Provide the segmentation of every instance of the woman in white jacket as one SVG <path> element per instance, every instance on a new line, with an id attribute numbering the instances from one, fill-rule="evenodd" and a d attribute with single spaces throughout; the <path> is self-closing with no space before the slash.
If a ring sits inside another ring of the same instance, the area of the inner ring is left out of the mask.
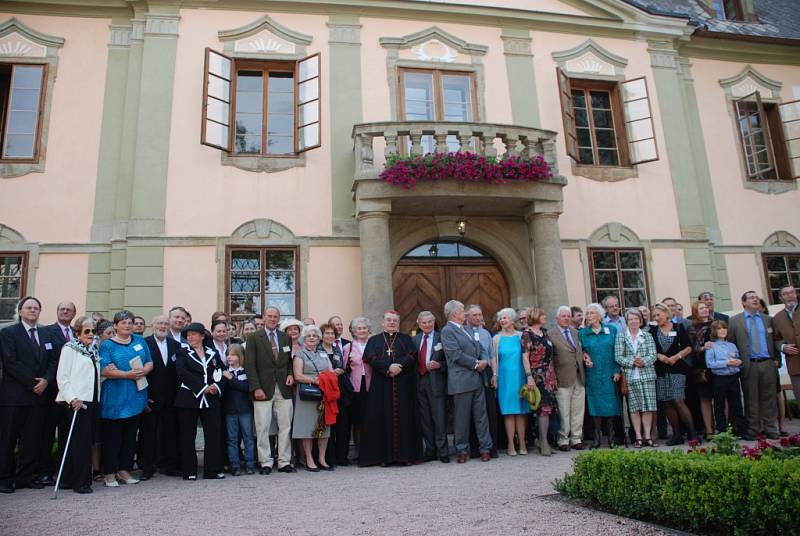
<path id="1" fill-rule="evenodd" d="M 99 369 L 99 358 L 95 341 L 95 323 L 90 317 L 82 316 L 75 321 L 74 328 L 77 337 L 63 346 L 60 356 L 56 377 L 59 391 L 55 401 L 68 404 L 72 410 L 66 413 L 67 427 L 69 427 L 75 411 L 77 415 L 62 479 L 62 486 L 71 488 L 78 493 L 91 493 L 92 473 L 91 450 L 94 439 L 98 413 L 98 403 L 100 392 Z"/>

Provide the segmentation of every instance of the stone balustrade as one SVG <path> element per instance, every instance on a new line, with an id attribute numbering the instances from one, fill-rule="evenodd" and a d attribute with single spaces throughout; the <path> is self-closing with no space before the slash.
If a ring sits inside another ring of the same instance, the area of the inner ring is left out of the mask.
<path id="1" fill-rule="evenodd" d="M 559 178 L 555 148 L 556 132 L 541 129 L 502 124 L 488 123 L 429 121 L 388 121 L 382 122 L 355 124 L 353 130 L 356 165 L 355 170 L 356 179 L 376 178 L 381 170 L 375 163 L 374 139 L 379 138 L 384 142 L 384 158 L 404 154 L 418 156 L 426 153 L 426 145 L 435 152 L 451 152 L 455 143 L 458 151 L 470 151 L 489 157 L 503 158 L 509 156 L 517 156 L 527 160 L 541 154 L 550 167 L 555 179 Z"/>

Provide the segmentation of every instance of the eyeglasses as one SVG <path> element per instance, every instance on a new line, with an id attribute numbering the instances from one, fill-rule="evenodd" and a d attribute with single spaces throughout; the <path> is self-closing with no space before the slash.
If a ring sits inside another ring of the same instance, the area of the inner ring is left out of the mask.
<path id="1" fill-rule="evenodd" d="M 91 334 L 95 334 L 97 330 L 93 329 L 85 329 L 81 331 L 83 335 Z"/>

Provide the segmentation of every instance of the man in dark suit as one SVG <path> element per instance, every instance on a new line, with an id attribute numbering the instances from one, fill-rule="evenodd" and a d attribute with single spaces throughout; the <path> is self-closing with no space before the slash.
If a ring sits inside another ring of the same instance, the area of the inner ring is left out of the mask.
<path id="1" fill-rule="evenodd" d="M 786 357 L 787 370 L 793 389 L 795 400 L 800 400 L 800 311 L 798 311 L 798 298 L 796 289 L 790 284 L 779 289 L 779 296 L 785 308 L 773 317 L 773 324 L 775 328 L 776 345 Z"/>
<path id="2" fill-rule="evenodd" d="M 469 440 L 470 422 L 474 422 L 479 443 L 480 461 L 490 461 L 493 444 L 490 433 L 486 409 L 485 393 L 481 375 L 489 364 L 487 351 L 464 329 L 465 312 L 463 303 L 453 300 L 445 304 L 444 312 L 448 322 L 442 329 L 441 338 L 447 364 L 448 394 L 453 395 L 454 405 L 454 432 L 458 463 L 465 463 L 469 457 Z"/>
<path id="3" fill-rule="evenodd" d="M 340 316 L 334 315 L 328 320 L 328 324 L 332 325 L 334 329 L 336 338 L 334 340 L 333 344 L 334 348 L 338 348 L 341 355 L 343 352 L 344 346 L 350 343 L 351 341 L 343 337 L 342 336 L 344 328 L 343 322 Z"/>
<path id="4" fill-rule="evenodd" d="M 419 379 L 417 383 L 417 399 L 420 418 L 420 426 L 424 444 L 424 461 L 434 461 L 438 457 L 441 462 L 449 463 L 446 429 L 447 424 L 446 417 L 446 361 L 438 332 L 434 331 L 435 317 L 430 311 L 424 311 L 418 314 L 417 324 L 420 329 L 413 340 L 418 352 L 418 367 Z"/>
<path id="5" fill-rule="evenodd" d="M 56 382 L 51 382 L 40 399 L 42 412 L 41 437 L 37 458 L 39 479 L 44 485 L 53 485 L 55 481 L 53 477 L 57 469 L 58 460 L 53 454 L 53 443 L 58 429 L 57 433 L 59 448 L 65 442 L 69 430 L 64 428 L 64 416 L 66 409 L 63 405 L 56 404 L 55 400 L 58 390 Z M 76 315 L 76 307 L 74 303 L 66 301 L 59 303 L 57 310 L 57 322 L 42 328 L 48 331 L 53 343 L 53 350 L 57 363 L 63 346 L 76 337 L 71 324 Z"/>
<path id="6" fill-rule="evenodd" d="M 759 424 L 763 424 L 763 430 L 769 439 L 779 439 L 777 400 L 775 394 L 777 389 L 775 369 L 781 367 L 780 354 L 776 348 L 773 331 L 772 320 L 769 316 L 760 312 L 760 298 L 754 291 L 747 291 L 742 296 L 743 312 L 731 317 L 729 325 L 728 340 L 737 345 L 742 363 L 742 384 L 745 402 L 745 414 L 747 422 L 747 433 L 745 439 L 751 439 L 759 433 Z"/>
<path id="7" fill-rule="evenodd" d="M 178 386 L 177 374 L 175 366 L 176 356 L 180 344 L 169 336 L 169 319 L 165 314 L 154 317 L 151 323 L 153 334 L 145 338 L 153 363 L 153 369 L 148 376 L 148 407 L 142 415 L 140 423 L 137 459 L 137 463 L 142 472 L 140 480 L 151 479 L 157 467 L 162 474 L 173 476 L 180 476 L 179 442 L 177 414 L 174 407 L 174 401 Z"/>
<path id="8" fill-rule="evenodd" d="M 266 475 L 271 474 L 274 462 L 269 439 L 269 433 L 274 411 L 277 417 L 278 431 L 278 471 L 288 473 L 295 471 L 291 464 L 291 428 L 293 412 L 292 391 L 294 380 L 292 373 L 292 343 L 290 337 L 278 329 L 281 314 L 276 307 L 267 307 L 264 312 L 265 327 L 248 336 L 246 343 L 245 358 L 245 370 L 254 402 L 254 416 L 257 438 L 257 448 L 261 474 Z"/>
<path id="9" fill-rule="evenodd" d="M 37 324 L 42 305 L 37 298 L 26 296 L 17 305 L 19 321 L 0 330 L 0 341 L 4 373 L 0 387 L 0 493 L 12 493 L 15 488 L 31 487 L 40 490 L 44 485 L 35 478 L 36 462 L 41 436 L 42 409 L 41 400 L 49 384 L 55 384 L 56 356 L 49 331 Z M 15 450 L 19 441 L 19 457 L 15 457 Z"/>

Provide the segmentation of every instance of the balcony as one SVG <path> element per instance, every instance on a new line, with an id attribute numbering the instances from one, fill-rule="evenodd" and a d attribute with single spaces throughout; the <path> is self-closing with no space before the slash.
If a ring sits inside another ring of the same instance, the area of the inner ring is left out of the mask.
<path id="1" fill-rule="evenodd" d="M 352 136 L 354 140 L 355 168 L 353 190 L 357 213 L 371 209 L 378 203 L 397 215 L 423 215 L 453 213 L 460 206 L 471 215 L 523 214 L 533 201 L 562 201 L 561 189 L 567 182 L 558 172 L 555 144 L 556 133 L 552 131 L 511 125 L 486 123 L 420 121 L 388 121 L 354 125 Z M 454 150 L 471 152 L 500 159 L 513 156 L 528 159 L 541 155 L 551 168 L 552 179 L 533 182 L 510 181 L 501 185 L 452 181 L 419 182 L 413 190 L 406 190 L 378 179 L 387 158 L 403 154 L 418 156 L 427 153 L 453 152 Z"/>

